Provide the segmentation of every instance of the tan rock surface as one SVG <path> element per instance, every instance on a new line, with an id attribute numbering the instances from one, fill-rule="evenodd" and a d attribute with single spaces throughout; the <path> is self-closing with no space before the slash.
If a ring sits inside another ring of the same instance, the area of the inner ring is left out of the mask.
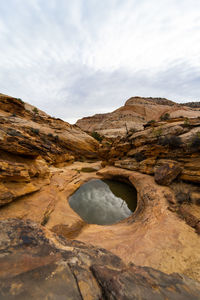
<path id="1" fill-rule="evenodd" d="M 133 172 L 122 170 L 120 171 L 115 168 L 109 167 L 99 173 L 107 177 L 125 175 L 134 185 L 139 193 L 139 197 L 148 203 L 144 210 L 134 219 L 134 215 L 126 221 L 110 226 L 104 226 L 90 225 L 86 230 L 82 231 L 78 237 L 82 241 L 87 242 L 91 242 L 96 245 L 102 246 L 123 258 L 127 262 L 131 261 L 139 265 L 152 266 L 167 273 L 177 271 L 199 280 L 200 278 L 200 254 L 199 250 L 200 244 L 200 239 L 193 229 L 187 225 L 183 220 L 179 219 L 177 215 L 168 210 L 168 205 L 164 196 L 165 193 L 169 194 L 172 192 L 167 188 L 156 185 L 152 177 Z"/>
<path id="2" fill-rule="evenodd" d="M 78 240 L 105 248 L 120 256 L 126 262 L 132 262 L 138 265 L 149 266 L 156 268 L 167 273 L 176 272 L 183 273 L 195 279 L 200 279 L 200 254 L 199 250 L 200 246 L 200 241 L 199 237 L 195 231 L 175 214 L 168 209 L 169 205 L 164 194 L 171 195 L 172 199 L 175 196 L 170 188 L 157 185 L 151 176 L 145 175 L 140 173 L 112 167 L 108 167 L 99 171 L 90 173 L 81 172 L 82 167 L 88 167 L 99 168 L 100 164 L 87 164 L 78 162 L 61 168 L 51 167 L 51 182 L 42 188 L 37 192 L 28 196 L 21 197 L 10 205 L 2 207 L 0 213 L 0 219 L 6 219 L 12 217 L 17 217 L 23 219 L 30 219 L 44 225 L 55 232 L 69 238 Z M 82 183 L 92 178 L 102 178 L 128 178 L 137 189 L 139 205 L 135 213 L 127 219 L 121 222 L 111 226 L 89 225 L 84 222 L 69 206 L 67 199 Z"/>
<path id="3" fill-rule="evenodd" d="M 182 169 L 181 178 L 194 183 L 200 183 L 199 164 L 199 149 L 192 146 L 194 135 L 198 136 L 200 125 L 199 119 L 193 119 L 187 120 L 182 118 L 154 124 L 139 132 L 127 134 L 127 138 L 103 143 L 99 151 L 97 142 L 77 127 L 51 117 L 18 99 L 0 94 L 0 206 L 0 220 L 5 220 L 9 218 L 30 219 L 44 226 L 52 231 L 70 239 L 75 239 L 105 248 L 120 256 L 126 262 L 132 262 L 138 265 L 153 267 L 168 273 L 179 272 L 200 280 L 200 239 L 195 230 L 176 214 L 176 201 L 174 191 L 169 187 L 160 186 L 156 184 L 153 177 L 145 174 L 153 174 L 157 166 L 171 160 L 179 163 Z M 83 183 L 93 178 L 113 178 L 129 180 L 136 188 L 138 192 L 138 207 L 131 217 L 111 226 L 102 226 L 85 223 L 70 207 L 68 203 L 68 197 Z M 135 116 L 141 120 L 141 114 L 145 119 L 151 110 L 144 110 L 144 106 L 158 104 L 147 104 L 139 98 L 129 101 L 122 110 L 125 116 L 129 118 L 129 108 L 133 109 Z M 179 136 L 182 141 L 182 145 L 174 148 L 170 144 L 164 145 L 159 140 L 169 135 Z M 104 159 L 104 165 L 113 164 L 122 168 L 108 167 L 101 170 L 101 162 L 86 163 L 87 159 L 95 159 L 99 155 Z M 174 109 L 172 104 L 164 99 L 161 105 L 164 111 L 167 107 Z M 188 214 L 190 220 L 189 213 L 195 215 L 195 228 L 198 229 L 198 216 L 192 213 L 194 208 L 192 204 Z M 197 198 L 198 191 L 194 190 L 193 198 Z M 79 159 L 84 162 L 72 162 Z M 186 107 L 186 111 L 191 109 Z M 81 287 L 85 293 L 85 288 Z"/>
<path id="4" fill-rule="evenodd" d="M 185 117 L 189 118 L 193 118 L 200 117 L 200 111 L 194 108 L 175 103 L 175 102 L 162 98 L 154 98 L 132 97 L 126 101 L 125 105 L 114 111 L 110 113 L 101 114 L 97 114 L 91 117 L 85 117 L 77 121 L 78 126 L 85 131 L 91 132 L 96 131 L 105 136 L 110 137 L 115 137 L 119 136 L 126 135 L 127 129 L 130 130 L 134 129 L 138 131 L 143 129 L 143 125 L 147 122 L 151 120 L 158 121 L 165 113 L 169 113 L 172 118 Z"/>
<path id="5" fill-rule="evenodd" d="M 21 101 L 21 100 L 4 95 L 0 95 L 0 151 L 5 151 L 17 155 L 32 157 L 42 156 L 46 160 L 53 163 L 70 160 L 74 158 L 97 158 L 97 153 L 98 145 L 97 141 L 88 135 L 79 128 L 61 120 L 49 116 L 36 108 Z"/>
<path id="6" fill-rule="evenodd" d="M 139 172 L 153 175 L 158 167 L 172 161 L 180 167 L 182 171 L 179 176 L 180 179 L 198 184 L 200 183 L 200 158 L 199 154 L 200 148 L 200 118 L 194 119 L 170 120 L 166 122 L 157 122 L 151 126 L 147 126 L 144 130 L 128 135 L 124 138 L 114 141 L 110 147 L 102 145 L 99 150 L 99 154 L 104 161 L 115 166 Z"/>
<path id="7" fill-rule="evenodd" d="M 49 164 L 60 164 L 78 159 L 92 159 L 97 158 L 98 142 L 77 127 L 69 124 L 59 119 L 52 118 L 45 113 L 19 99 L 0 94 L 0 206 L 9 203 L 17 198 L 37 191 L 44 185 L 48 183 L 49 173 Z"/>

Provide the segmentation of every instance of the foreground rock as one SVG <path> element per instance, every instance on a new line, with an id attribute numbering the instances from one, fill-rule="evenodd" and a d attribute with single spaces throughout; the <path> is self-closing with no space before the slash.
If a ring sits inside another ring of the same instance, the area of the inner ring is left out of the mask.
<path id="1" fill-rule="evenodd" d="M 184 104 L 178 104 L 172 101 L 168 100 L 164 98 L 155 98 L 133 97 L 126 101 L 125 105 L 114 111 L 110 113 L 101 114 L 97 114 L 91 117 L 85 117 L 77 121 L 78 126 L 85 131 L 91 132 L 96 131 L 101 134 L 107 137 L 114 137 L 126 135 L 127 131 L 136 130 L 134 131 L 142 130 L 145 123 L 152 120 L 157 121 L 161 118 L 165 118 L 166 114 L 172 118 L 182 117 L 193 118 L 200 116 L 199 106 L 198 108 L 191 106 L 191 108 L 188 102 L 186 107 Z"/>
<path id="2" fill-rule="evenodd" d="M 18 299 L 22 300 L 33 299 L 41 300 L 46 299 L 86 299 L 84 300 L 93 299 L 114 299 L 118 300 L 123 299 L 156 299 L 195 300 L 199 299 L 200 289 L 200 284 L 182 275 L 177 274 L 167 275 L 151 268 L 143 267 L 138 267 L 133 264 L 126 266 L 118 257 L 103 249 L 93 247 L 77 241 L 70 241 L 52 234 L 46 230 L 45 231 L 30 221 L 23 222 L 17 219 L 11 219 L 0 222 L 0 298 L 3 299 Z"/>

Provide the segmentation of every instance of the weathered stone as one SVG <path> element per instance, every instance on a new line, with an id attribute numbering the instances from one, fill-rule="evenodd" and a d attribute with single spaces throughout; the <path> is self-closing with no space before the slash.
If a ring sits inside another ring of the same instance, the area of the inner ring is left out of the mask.
<path id="1" fill-rule="evenodd" d="M 97 114 L 91 117 L 85 117 L 77 121 L 77 125 L 84 130 L 90 132 L 96 131 L 105 136 L 115 138 L 119 136 L 125 136 L 135 132 L 143 130 L 146 122 L 153 120 L 158 121 L 165 113 L 169 113 L 171 118 L 177 118 L 181 116 L 185 117 L 192 118 L 200 116 L 200 112 L 189 107 L 184 106 L 171 101 L 164 98 L 152 98 L 136 97 L 132 97 L 126 101 L 125 105 L 110 113 L 101 114 Z M 176 128 L 172 125 L 172 134 L 183 134 L 186 128 L 179 126 Z"/>
<path id="2" fill-rule="evenodd" d="M 106 250 L 86 245 L 80 242 L 66 240 L 38 227 L 35 223 L 28 221 L 25 222 L 18 219 L 11 219 L 0 222 L 0 298 L 6 300 L 18 299 L 20 300 L 35 299 L 40 300 L 47 299 L 82 299 L 86 300 L 111 299 L 131 299 L 154 299 L 163 300 L 167 299 L 176 300 L 195 300 L 199 299 L 200 289 L 199 283 L 184 276 L 176 274 L 168 275 L 151 268 L 145 267 L 138 267 L 132 264 L 128 266 L 123 263 L 119 258 Z"/>
<path id="3" fill-rule="evenodd" d="M 190 198 L 192 203 L 194 203 L 198 205 L 200 205 L 200 192 L 194 192 L 190 193 Z"/>
<path id="4" fill-rule="evenodd" d="M 156 168 L 154 176 L 155 182 L 161 185 L 168 185 L 179 175 L 182 170 L 181 167 L 176 164 L 172 163 L 166 163 L 161 166 L 157 168 Z"/>
<path id="5" fill-rule="evenodd" d="M 174 204 L 176 204 L 175 196 L 174 198 L 172 195 L 173 194 L 165 194 L 165 197 L 169 203 Z"/>
<path id="6" fill-rule="evenodd" d="M 43 112 L 18 99 L 4 95 L 0 95 L 0 120 L 1 124 L 0 135 L 0 150 L 2 150 L 17 155 L 34 158 L 40 155 L 46 160 L 51 163 L 59 163 L 63 161 L 68 161 L 74 158 L 81 158 L 85 157 L 90 158 L 97 158 L 98 143 L 97 141 L 77 127 L 69 124 L 59 119 L 52 118 Z"/>
<path id="7" fill-rule="evenodd" d="M 197 228 L 195 227 L 199 225 L 198 224 L 200 221 L 200 220 L 188 211 L 187 208 L 183 207 L 180 207 L 178 212 L 183 219 L 185 220 L 188 225 L 194 228 Z"/>
<path id="8" fill-rule="evenodd" d="M 24 164 L 15 163 L 7 161 L 0 160 L 0 180 L 13 181 L 19 181 L 30 182 L 30 177 L 27 169 Z"/>
<path id="9" fill-rule="evenodd" d="M 200 172 L 199 168 L 200 162 L 199 152 L 198 148 L 192 147 L 192 142 L 195 136 L 197 138 L 200 131 L 199 123 L 200 123 L 198 118 L 189 119 L 190 126 L 186 126 L 184 118 L 181 119 L 172 119 L 167 122 L 154 122 L 154 125 L 138 132 L 134 133 L 130 136 L 129 135 L 113 142 L 113 147 L 115 148 L 115 152 L 107 150 L 104 160 L 110 161 L 113 157 L 116 161 L 115 166 L 149 174 L 153 174 L 156 168 L 165 162 L 172 161 L 181 167 L 183 171 L 179 175 L 182 180 L 200 184 Z M 139 164 L 134 162 L 139 154 L 142 154 L 144 158 Z M 126 152 L 127 142 L 130 144 L 131 149 Z M 123 142 L 126 147 L 123 149 Z M 100 149 L 103 153 L 104 148 Z"/>
<path id="10" fill-rule="evenodd" d="M 187 291 L 184 282 L 189 280 L 185 277 L 175 273 L 172 275 L 168 276 L 165 274 L 156 270 L 146 267 L 140 267 L 132 265 L 126 269 L 120 270 L 113 270 L 109 268 L 102 266 L 95 265 L 91 267 L 94 274 L 104 291 L 106 299 L 115 299 L 119 300 L 130 299 L 152 299 L 159 300 L 163 299 L 178 300 L 188 299 L 192 300 L 199 299 L 198 290 L 196 291 L 195 283 L 191 282 L 190 289 L 194 288 L 194 292 Z"/>
<path id="11" fill-rule="evenodd" d="M 41 186 L 49 183 L 49 179 L 50 175 L 49 169 L 45 160 L 40 157 L 36 159 L 32 160 L 28 159 L 24 159 L 24 162 L 14 162 L 13 156 L 8 155 L 4 160 L 2 158 L 0 161 L 0 181 L 1 179 L 0 188 L 0 206 L 4 205 L 11 202 L 19 197 L 24 196 L 39 190 Z M 21 160 L 17 157 L 14 159 L 19 161 Z"/>
<path id="12" fill-rule="evenodd" d="M 15 199 L 22 196 L 27 195 L 34 192 L 39 190 L 41 186 L 32 184 L 33 183 L 18 183 L 17 185 L 12 183 L 7 183 L 1 184 L 0 182 L 0 206 L 4 205 L 11 202 Z"/>
<path id="13" fill-rule="evenodd" d="M 196 226 L 195 228 L 198 235 L 199 234 L 200 236 L 200 221 L 199 221 Z"/>

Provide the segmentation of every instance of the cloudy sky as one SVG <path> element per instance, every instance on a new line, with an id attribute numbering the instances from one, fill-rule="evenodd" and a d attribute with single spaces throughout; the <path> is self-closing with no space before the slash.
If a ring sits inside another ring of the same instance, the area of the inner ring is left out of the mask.
<path id="1" fill-rule="evenodd" d="M 20 98 L 44 110 L 51 115 L 73 123 L 79 118 L 97 113 L 111 111 L 124 104 L 125 100 L 135 95 L 165 97 L 179 102 L 200 100 L 200 0 L 6 0 L 0 2 L 0 92 Z"/>

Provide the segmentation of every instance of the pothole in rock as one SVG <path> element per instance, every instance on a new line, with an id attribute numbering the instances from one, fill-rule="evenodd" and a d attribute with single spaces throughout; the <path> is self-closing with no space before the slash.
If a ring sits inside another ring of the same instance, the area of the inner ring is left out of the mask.
<path id="1" fill-rule="evenodd" d="M 135 211 L 137 204 L 137 193 L 136 189 L 132 186 L 125 183 L 119 181 L 109 180 L 105 180 L 93 179 L 82 185 L 69 199 L 69 204 L 72 209 L 85 221 L 90 224 L 107 225 L 113 224 L 128 217 Z"/>

